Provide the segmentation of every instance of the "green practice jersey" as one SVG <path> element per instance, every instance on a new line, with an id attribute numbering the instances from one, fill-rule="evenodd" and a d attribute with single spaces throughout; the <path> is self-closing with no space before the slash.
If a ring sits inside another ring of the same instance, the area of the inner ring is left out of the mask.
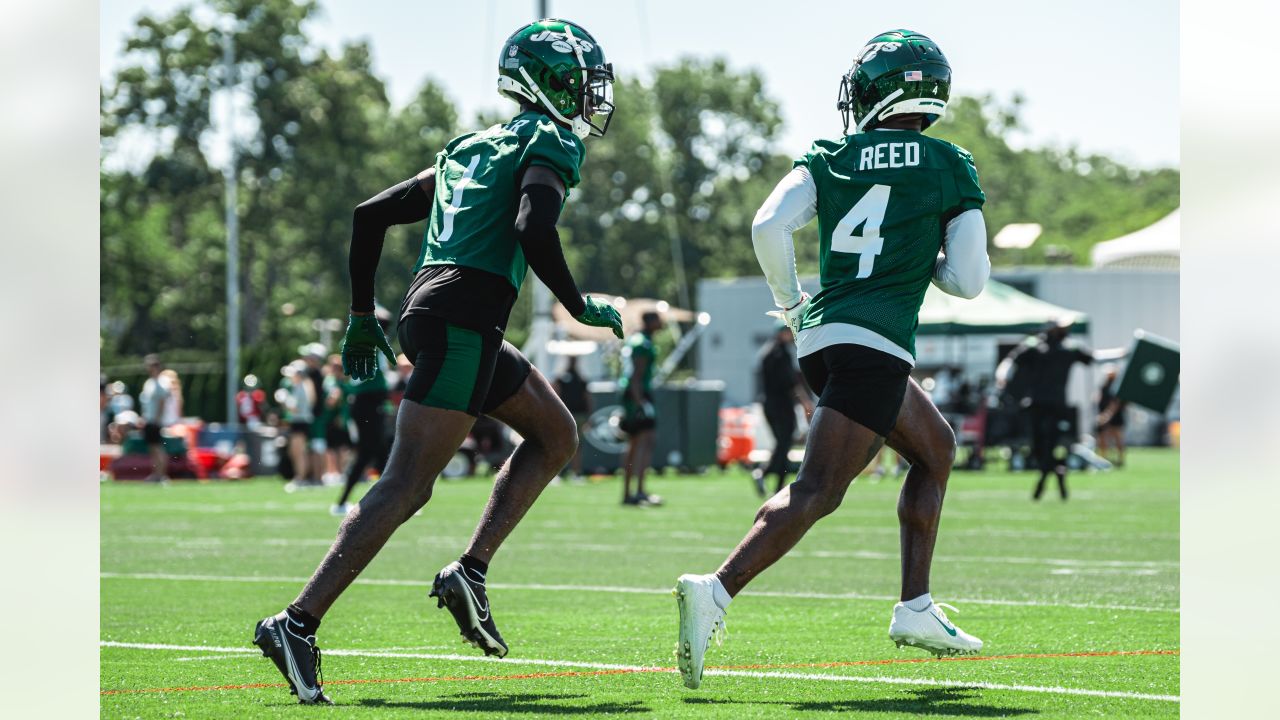
<path id="1" fill-rule="evenodd" d="M 656 364 L 656 349 L 652 338 L 642 333 L 634 333 L 626 342 L 621 352 L 622 364 L 622 370 L 619 386 L 625 396 L 635 370 L 635 361 L 645 357 L 648 361 L 641 377 L 642 383 L 642 392 L 646 393 L 650 391 Z"/>
<path id="2" fill-rule="evenodd" d="M 959 146 L 915 132 L 903 130 L 872 130 L 833 141 L 820 140 L 794 165 L 807 168 L 817 189 L 817 215 L 819 224 L 821 290 L 814 298 L 801 325 L 802 330 L 830 323 L 843 323 L 863 327 L 880 335 L 914 356 L 918 315 L 941 248 L 947 222 L 961 212 L 982 207 L 985 200 L 971 155 Z"/>
<path id="3" fill-rule="evenodd" d="M 506 277 L 518 291 L 526 274 L 527 264 L 515 236 L 514 227 L 519 197 L 519 183 L 525 169 L 532 165 L 544 166 L 559 174 L 567 190 L 578 185 L 585 148 L 578 137 L 537 112 L 530 111 L 519 114 L 508 123 L 456 137 L 437 155 L 434 204 L 415 272 L 426 266 L 446 264 L 472 267 Z"/>

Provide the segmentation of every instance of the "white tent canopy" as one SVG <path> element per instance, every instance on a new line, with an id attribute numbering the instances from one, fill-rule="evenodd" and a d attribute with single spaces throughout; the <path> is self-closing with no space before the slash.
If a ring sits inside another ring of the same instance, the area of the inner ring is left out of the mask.
<path id="1" fill-rule="evenodd" d="M 1162 219 L 1142 229 L 1115 239 L 1099 243 L 1092 249 L 1093 267 L 1115 269 L 1178 269 L 1180 265 L 1180 210 L 1175 210 Z"/>

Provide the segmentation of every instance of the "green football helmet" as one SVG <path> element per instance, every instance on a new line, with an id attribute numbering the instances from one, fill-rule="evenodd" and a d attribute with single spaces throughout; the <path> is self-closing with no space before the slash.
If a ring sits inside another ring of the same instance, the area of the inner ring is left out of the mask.
<path id="1" fill-rule="evenodd" d="M 857 55 L 850 70 L 842 77 L 837 106 L 842 115 L 845 134 L 849 134 L 850 119 L 855 123 L 855 133 L 871 129 L 894 115 L 919 113 L 924 115 L 923 127 L 927 128 L 944 115 L 949 96 L 952 71 L 943 53 L 930 38 L 910 30 L 892 30 L 873 37 Z"/>
<path id="2" fill-rule="evenodd" d="M 499 59 L 498 92 L 514 101 L 532 104 L 583 139 L 591 135 L 604 136 L 612 116 L 613 106 L 612 87 L 613 71 L 598 43 L 587 31 L 577 24 L 562 19 L 544 19 L 532 23 L 515 32 L 504 43 Z"/>

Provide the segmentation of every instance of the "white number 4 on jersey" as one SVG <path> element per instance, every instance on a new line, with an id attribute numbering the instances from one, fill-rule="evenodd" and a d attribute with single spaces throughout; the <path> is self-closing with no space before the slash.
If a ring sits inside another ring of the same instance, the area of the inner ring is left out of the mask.
<path id="1" fill-rule="evenodd" d="M 880 235 L 880 228 L 884 220 L 890 195 L 891 187 L 887 185 L 875 184 L 853 206 L 837 225 L 831 237 L 831 250 L 835 252 L 860 254 L 859 268 L 856 278 L 861 279 L 869 277 L 873 270 L 875 259 L 883 250 L 883 239 Z M 862 235 L 854 235 L 853 231 L 860 225 L 863 225 Z"/>

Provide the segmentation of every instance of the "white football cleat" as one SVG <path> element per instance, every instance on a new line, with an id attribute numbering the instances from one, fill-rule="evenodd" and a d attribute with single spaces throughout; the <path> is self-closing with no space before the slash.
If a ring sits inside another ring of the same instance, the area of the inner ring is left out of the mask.
<path id="1" fill-rule="evenodd" d="M 710 639 L 714 634 L 718 646 L 722 643 L 726 633 L 724 620 L 725 612 L 715 602 L 713 590 L 714 575 L 700 575 L 686 574 L 679 577 L 673 592 L 679 608 L 679 632 L 676 650 L 677 663 L 686 687 L 693 689 L 699 688 L 703 672 L 704 658 Z"/>
<path id="2" fill-rule="evenodd" d="M 906 645 L 926 650 L 937 656 L 975 654 L 983 648 L 983 641 L 959 629 L 947 617 L 942 608 L 958 612 L 952 605 L 933 603 L 923 611 L 913 611 L 900 601 L 895 605 L 889 631 L 890 638 L 900 647 Z"/>

